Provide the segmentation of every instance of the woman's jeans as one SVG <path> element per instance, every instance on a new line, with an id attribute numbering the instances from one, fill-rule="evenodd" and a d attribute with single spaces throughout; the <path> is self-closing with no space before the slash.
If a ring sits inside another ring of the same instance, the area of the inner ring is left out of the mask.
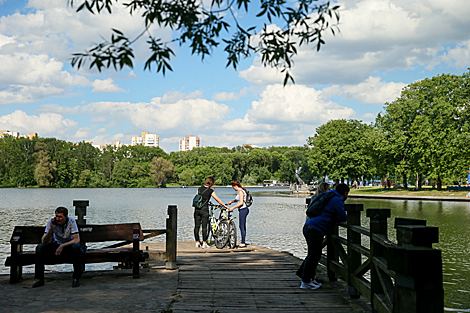
<path id="1" fill-rule="evenodd" d="M 195 209 L 194 214 L 195 225 L 194 230 L 194 236 L 196 241 L 200 241 L 199 232 L 202 223 L 202 229 L 203 241 L 206 242 L 208 238 L 208 233 L 209 233 L 207 228 L 208 226 L 209 214 L 209 210 L 205 208 L 201 208 L 203 209 Z"/>
<path id="2" fill-rule="evenodd" d="M 245 244 L 246 230 L 246 220 L 248 213 L 249 215 L 249 211 L 248 207 L 244 207 L 246 208 L 239 209 L 239 225 L 241 236 L 241 244 Z"/>
<path id="3" fill-rule="evenodd" d="M 306 240 L 308 248 L 308 252 L 307 256 L 299 268 L 296 274 L 297 276 L 301 277 L 304 283 L 309 283 L 311 279 L 315 278 L 316 269 L 320 260 L 322 252 L 324 235 L 317 230 L 313 229 L 306 225 L 304 225 L 303 234 Z"/>

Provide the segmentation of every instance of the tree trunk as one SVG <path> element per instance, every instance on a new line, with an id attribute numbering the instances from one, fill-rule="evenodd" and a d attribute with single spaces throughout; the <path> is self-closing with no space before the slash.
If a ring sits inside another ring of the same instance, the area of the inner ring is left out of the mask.
<path id="1" fill-rule="evenodd" d="M 418 190 L 421 190 L 422 188 L 422 174 L 419 174 L 418 179 Z"/>
<path id="2" fill-rule="evenodd" d="M 406 174 L 403 174 L 403 187 L 406 189 L 408 189 L 407 176 Z"/>
<path id="3" fill-rule="evenodd" d="M 437 188 L 439 191 L 442 190 L 442 183 L 441 179 L 440 174 L 438 174 L 437 181 Z"/>

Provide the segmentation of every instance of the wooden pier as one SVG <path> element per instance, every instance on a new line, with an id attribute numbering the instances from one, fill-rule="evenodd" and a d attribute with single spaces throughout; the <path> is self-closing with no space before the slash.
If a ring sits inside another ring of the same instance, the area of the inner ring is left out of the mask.
<path id="1" fill-rule="evenodd" d="M 370 305 L 363 299 L 351 299 L 347 291 L 347 284 L 342 281 L 330 282 L 326 279 L 326 267 L 321 270 L 320 277 L 326 281 L 321 288 L 316 290 L 300 290 L 300 279 L 294 274 L 302 261 L 285 252 L 280 252 L 266 248 L 250 245 L 243 249 L 217 249 L 211 246 L 209 249 L 195 248 L 192 242 L 178 242 L 178 286 L 171 305 L 168 309 L 172 312 L 218 312 L 223 313 L 246 312 L 364 312 L 370 311 Z M 164 243 L 149 243 L 149 253 L 152 258 L 153 251 L 157 251 L 162 248 Z M 147 243 L 141 243 L 145 250 Z"/>

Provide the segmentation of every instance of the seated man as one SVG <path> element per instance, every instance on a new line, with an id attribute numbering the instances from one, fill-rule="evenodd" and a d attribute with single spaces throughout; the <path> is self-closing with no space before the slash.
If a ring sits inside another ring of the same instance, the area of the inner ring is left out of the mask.
<path id="1" fill-rule="evenodd" d="M 64 207 L 58 207 L 55 211 L 55 217 L 48 221 L 45 231 L 45 233 L 41 239 L 41 243 L 36 248 L 35 277 L 39 279 L 32 287 L 36 288 L 44 285 L 44 265 L 47 260 L 52 260 L 59 257 L 61 261 L 68 261 L 72 263 L 74 270 L 72 287 L 80 287 L 79 280 L 81 276 L 82 269 L 80 240 L 78 228 L 76 221 L 72 218 L 68 216 L 68 209 Z"/>

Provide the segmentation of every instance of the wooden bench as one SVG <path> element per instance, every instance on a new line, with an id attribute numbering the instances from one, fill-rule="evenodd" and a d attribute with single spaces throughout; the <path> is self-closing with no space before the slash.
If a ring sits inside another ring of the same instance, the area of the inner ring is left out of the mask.
<path id="1" fill-rule="evenodd" d="M 139 249 L 140 239 L 144 237 L 139 223 L 128 223 L 124 224 L 94 225 L 78 225 L 81 243 L 119 241 L 124 241 L 107 247 L 96 249 L 89 249 L 82 253 L 83 264 L 109 262 L 122 262 L 128 264 L 132 264 L 133 272 L 133 278 L 139 278 L 139 263 L 144 261 L 149 257 L 148 253 Z M 29 265 L 35 264 L 35 251 L 23 251 L 23 246 L 28 244 L 35 245 L 41 243 L 41 238 L 45 231 L 45 226 L 16 226 L 10 241 L 11 247 L 11 256 L 7 258 L 5 266 L 10 266 L 10 283 L 17 283 L 22 277 L 22 266 Z M 126 248 L 120 247 L 132 243 L 132 248 Z M 59 260 L 52 263 L 45 264 L 57 264 L 64 263 Z"/>

